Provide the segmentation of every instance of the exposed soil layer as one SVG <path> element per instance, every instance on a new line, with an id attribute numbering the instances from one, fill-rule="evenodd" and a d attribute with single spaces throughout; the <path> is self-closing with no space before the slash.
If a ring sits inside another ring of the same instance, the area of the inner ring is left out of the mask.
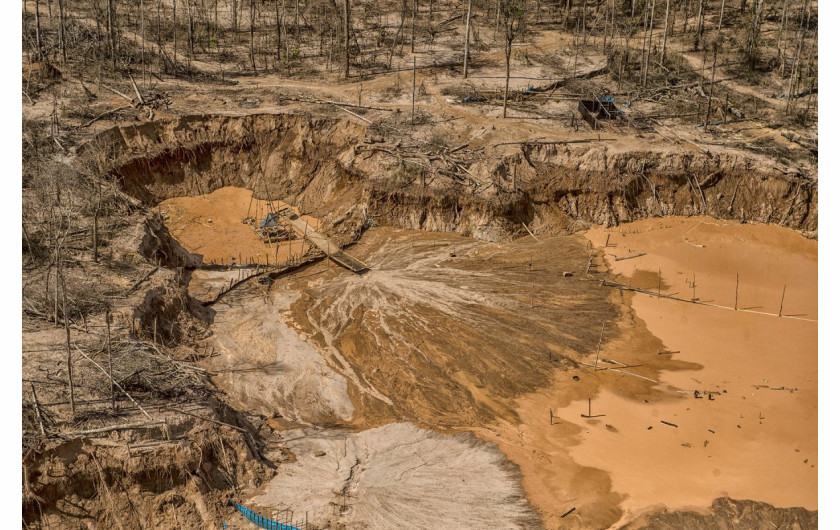
<path id="1" fill-rule="evenodd" d="M 706 214 L 721 218 L 777 224 L 816 234 L 817 224 L 817 180 L 766 162 L 722 149 L 715 152 L 694 150 L 666 151 L 654 147 L 647 151 L 618 147 L 583 147 L 536 145 L 490 147 L 468 168 L 470 179 L 458 179 L 441 174 L 420 181 L 416 167 L 387 154 L 390 146 L 359 125 L 341 120 L 281 114 L 239 116 L 191 116 L 127 127 L 116 127 L 100 135 L 82 155 L 100 153 L 99 166 L 118 178 L 125 193 L 149 205 L 171 198 L 201 195 L 229 185 L 252 189 L 257 198 L 285 200 L 346 234 L 356 234 L 365 218 L 372 217 L 383 225 L 453 232 L 487 240 L 501 240 L 524 233 L 523 222 L 533 230 L 551 233 L 589 223 L 608 225 L 650 216 Z M 435 175 L 437 162 L 431 158 L 425 171 Z"/>
<path id="2" fill-rule="evenodd" d="M 189 417 L 169 417 L 167 425 L 112 433 L 110 437 L 79 437 L 28 453 L 24 458 L 25 481 L 24 485 L 23 522 L 34 527 L 87 528 L 105 526 L 111 528 L 214 528 L 225 510 L 225 491 L 232 486 L 254 488 L 273 475 L 272 471 L 252 453 L 242 434 L 229 427 L 217 428 Z M 213 411 L 202 410 L 202 415 Z"/>
<path id="3" fill-rule="evenodd" d="M 769 504 L 746 500 L 735 500 L 727 498 L 718 498 L 712 504 L 710 513 L 701 513 L 693 511 L 682 511 L 670 512 L 662 510 L 622 527 L 622 530 L 666 530 L 677 528 L 688 530 L 700 530 L 723 528 L 735 530 L 752 530 L 758 528 L 797 528 L 803 530 L 818 529 L 818 516 L 816 511 L 809 511 L 802 508 L 776 508 Z"/>
<path id="4" fill-rule="evenodd" d="M 672 311 L 658 324 L 655 309 L 600 284 L 605 272 L 602 255 L 648 251 L 649 256 L 613 263 L 629 282 L 648 285 L 663 267 L 662 288 L 680 288 L 686 255 L 655 261 L 656 249 L 679 247 L 683 233 L 596 250 L 568 231 L 665 215 L 703 215 L 784 225 L 816 236 L 816 180 L 724 151 L 671 153 L 607 147 L 508 146 L 480 157 L 465 170 L 471 178 L 445 176 L 429 158 L 426 180 L 359 125 L 334 119 L 268 114 L 247 116 L 196 116 L 108 130 L 80 155 L 105 153 L 98 163 L 139 206 L 160 206 L 170 219 L 150 215 L 138 236 L 139 252 L 152 263 L 191 270 L 203 261 L 228 261 L 262 245 L 240 220 L 251 197 L 285 202 L 322 221 L 321 230 L 342 243 L 358 240 L 365 228 L 375 226 L 352 249 L 372 270 L 357 276 L 324 260 L 266 285 L 251 280 L 219 302 L 209 294 L 232 279 L 230 273 L 180 270 L 142 296 L 133 315 L 143 334 L 171 345 L 213 332 L 208 344 L 217 354 L 202 361 L 228 402 L 275 430 L 314 425 L 338 425 L 360 431 L 299 440 L 300 465 L 294 469 L 304 477 L 324 466 L 310 448 L 333 456 L 350 440 L 378 482 L 399 484 L 403 471 L 426 481 L 425 474 L 393 463 L 402 442 L 459 447 L 476 443 L 420 430 L 429 427 L 449 434 L 467 431 L 495 444 L 521 472 L 522 491 L 511 485 L 518 475 L 500 455 L 482 445 L 472 479 L 498 485 L 490 501 L 460 515 L 469 523 L 500 518 L 520 527 L 534 526 L 535 512 L 545 528 L 605 528 L 626 523 L 660 502 L 671 508 L 707 506 L 714 498 L 730 495 L 814 509 L 815 469 L 794 470 L 789 444 L 814 458 L 816 376 L 782 353 L 801 346 L 812 358 L 811 337 L 808 320 L 778 319 L 759 346 L 734 332 L 683 342 L 676 314 L 709 328 L 726 330 L 731 314 L 752 334 L 763 334 L 770 316 L 690 304 Z M 266 510 L 310 502 L 326 524 L 337 528 L 360 517 L 394 528 L 397 508 L 384 506 L 371 487 L 360 491 L 350 511 L 323 510 L 335 492 L 313 488 L 294 500 L 274 486 L 262 492 Z M 774 358 L 797 391 L 772 391 L 750 375 L 757 359 L 742 357 L 731 372 L 742 376 L 734 383 L 718 361 L 755 348 Z M 449 495 L 433 494 L 422 507 L 403 516 L 421 520 L 455 505 L 450 501 L 467 491 L 446 482 L 462 473 L 443 460 L 433 483 Z M 762 450 L 777 462 L 763 479 L 792 472 L 800 493 L 773 497 L 755 483 L 754 465 Z M 685 462 L 697 477 L 709 472 L 726 485 L 708 479 L 684 497 L 672 468 Z M 745 282 L 743 296 L 764 306 L 773 270 Z M 728 392 L 703 403 L 678 391 L 693 390 L 688 370 L 705 389 L 725 387 Z M 757 238 L 744 246 L 771 262 L 778 256 Z M 634 375 L 587 368 L 597 358 L 613 367 L 628 364 Z M 717 289 L 723 270 L 697 270 L 698 279 Z M 810 302 L 791 299 L 787 310 L 817 318 Z M 231 469 L 223 453 L 205 454 L 210 470 Z M 681 426 L 647 429 L 651 410 Z M 248 432 L 241 459 L 263 462 Z M 200 521 L 217 521 L 222 500 L 211 511 L 194 503 Z M 580 419 L 587 398 L 607 417 Z M 754 425 L 732 428 L 735 414 L 755 415 Z M 811 253 L 801 263 L 790 260 L 790 271 L 811 270 Z M 675 357 L 654 352 L 682 348 L 699 352 Z M 810 292 L 811 286 L 790 278 L 791 292 Z M 169 489 L 186 492 L 189 478 L 177 477 Z M 708 428 L 730 443 L 704 443 Z M 651 480 L 635 465 L 641 461 L 661 479 Z M 245 485 L 252 502 L 259 477 Z M 138 527 L 152 520 L 139 508 Z M 71 476 L 83 478 L 90 468 L 74 469 Z M 775 331 L 788 337 L 770 344 Z M 702 456 L 720 459 L 713 468 Z"/>

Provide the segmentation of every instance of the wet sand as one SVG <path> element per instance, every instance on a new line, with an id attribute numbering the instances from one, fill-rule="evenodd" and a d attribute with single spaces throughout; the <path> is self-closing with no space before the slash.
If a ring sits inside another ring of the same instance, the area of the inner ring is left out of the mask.
<path id="1" fill-rule="evenodd" d="M 267 201 L 252 198 L 252 191 L 244 188 L 226 187 L 204 195 L 168 199 L 160 204 L 160 210 L 167 217 L 166 226 L 179 243 L 188 251 L 203 256 L 204 263 L 229 263 L 232 258 L 245 264 L 255 262 L 272 264 L 285 262 L 290 256 L 305 254 L 311 244 L 300 239 L 272 244 L 262 242 L 251 227 L 241 221 L 249 216 L 255 218 L 259 224 L 271 210 Z M 320 229 L 318 220 L 308 216 L 301 216 L 315 230 Z M 271 201 L 275 210 L 289 205 L 280 201 Z"/>
<path id="2" fill-rule="evenodd" d="M 321 262 L 290 278 L 281 288 L 302 293 L 283 320 L 320 352 L 331 368 L 348 380 L 347 392 L 355 410 L 353 426 L 362 430 L 403 418 L 445 432 L 469 431 L 494 444 L 520 469 L 524 494 L 547 528 L 615 528 L 654 507 L 706 509 L 717 496 L 766 501 L 780 507 L 816 508 L 817 447 L 816 244 L 791 231 L 768 226 L 743 226 L 706 219 L 673 219 L 640 221 L 614 230 L 592 229 L 587 235 L 597 248 L 612 234 L 606 253 L 622 257 L 646 252 L 644 256 L 617 261 L 608 256 L 612 279 L 657 291 L 661 280 L 662 292 L 685 298 L 698 297 L 706 306 L 598 286 L 605 270 L 597 257 L 589 277 L 583 277 L 588 250 L 566 238 L 523 239 L 507 244 L 488 244 L 449 235 L 379 229 L 369 232 L 354 249 L 373 269 L 361 277 Z M 601 323 L 608 323 L 598 365 L 626 371 L 597 370 L 582 363 L 595 363 Z M 740 274 L 739 311 L 734 311 L 734 272 Z M 785 284 L 784 318 L 774 317 Z M 588 411 L 588 398 L 592 398 L 592 418 L 580 417 Z M 719 392 L 710 401 L 703 391 Z M 577 367 L 563 355 L 582 361 Z M 680 353 L 659 355 L 661 349 Z"/>
<path id="3" fill-rule="evenodd" d="M 665 399 L 626 398 L 606 389 L 593 400 L 594 413 L 607 414 L 596 421 L 579 417 L 587 402 L 581 400 L 558 412 L 562 419 L 583 428 L 579 444 L 570 450 L 574 461 L 608 471 L 615 492 L 627 496 L 622 505 L 630 516 L 658 504 L 671 508 L 708 506 L 715 497 L 724 496 L 768 502 L 778 507 L 817 507 L 817 244 L 794 232 L 773 226 L 741 225 L 709 219 L 644 220 L 608 230 L 600 228 L 588 231 L 587 237 L 607 254 L 613 272 L 622 276 L 618 281 L 658 291 L 660 269 L 663 292 L 687 299 L 695 296 L 701 301 L 730 308 L 699 305 L 642 294 L 626 294 L 639 321 L 675 355 L 658 355 L 656 351 L 643 352 L 652 359 L 663 357 L 700 364 L 699 370 L 664 372 L 659 386 Z M 601 358 L 622 359 L 621 342 L 603 346 Z M 609 371 L 600 371 L 599 376 L 630 380 L 630 376 Z M 739 278 L 738 311 L 734 311 L 736 273 Z M 782 318 L 777 317 L 784 287 L 785 293 Z M 644 256 L 616 261 L 615 257 L 635 255 L 644 252 Z M 679 391 L 701 391 L 699 399 Z M 702 391 L 721 392 L 710 400 Z M 610 248 L 603 247 L 610 233 Z M 663 420 L 679 426 L 664 425 Z"/>

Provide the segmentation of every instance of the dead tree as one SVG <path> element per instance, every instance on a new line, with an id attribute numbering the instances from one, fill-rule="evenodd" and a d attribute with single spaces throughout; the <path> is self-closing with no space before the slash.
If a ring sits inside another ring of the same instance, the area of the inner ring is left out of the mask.
<path id="1" fill-rule="evenodd" d="M 172 13 L 173 35 L 173 75 L 177 75 L 177 14 L 176 10 L 177 4 L 176 5 L 177 0 L 173 0 L 172 5 Z"/>
<path id="2" fill-rule="evenodd" d="M 662 49 L 661 51 L 660 62 L 663 66 L 666 62 L 666 50 L 668 37 L 668 33 L 670 12 L 670 0 L 666 0 L 666 6 L 664 24 L 663 37 Z"/>
<path id="3" fill-rule="evenodd" d="M 65 33 L 64 19 L 63 0 L 58 0 L 59 29 L 59 50 L 61 55 L 62 63 L 66 63 L 67 59 Z"/>
<path id="4" fill-rule="evenodd" d="M 397 42 L 400 38 L 403 29 L 407 6 L 407 0 L 402 0 L 401 4 L 400 15 L 400 21 L 398 29 L 393 39 L 392 44 L 389 55 L 388 62 L 388 69 L 390 70 L 392 67 L 392 60 L 396 46 Z"/>
<path id="5" fill-rule="evenodd" d="M 36 49 L 37 47 L 36 56 L 39 61 L 43 61 L 44 57 L 44 48 L 42 39 L 42 35 L 40 23 L 39 4 L 39 0 L 35 0 L 35 19 L 36 41 Z"/>
<path id="6" fill-rule="evenodd" d="M 709 120 L 710 120 L 712 101 L 714 89 L 716 72 L 716 64 L 717 58 L 718 44 L 717 39 L 713 45 L 713 62 L 711 82 L 710 84 L 709 91 L 706 115 L 704 123 L 704 131 L 708 126 Z M 723 110 L 726 112 L 727 108 Z"/>
<path id="7" fill-rule="evenodd" d="M 70 336 L 69 320 L 67 308 L 67 289 L 61 268 L 61 261 L 59 255 L 59 260 L 57 264 L 57 277 L 62 285 L 63 299 L 62 303 L 63 317 L 66 336 L 67 364 L 69 391 L 69 398 L 71 409 L 71 413 L 75 415 L 75 405 L 74 388 L 72 362 L 72 354 Z"/>
<path id="8" fill-rule="evenodd" d="M 107 25 L 109 44 L 113 68 L 116 69 L 117 54 L 116 33 L 116 20 L 115 22 L 116 14 L 113 0 L 107 0 Z"/>
<path id="9" fill-rule="evenodd" d="M 506 118 L 508 95 L 509 91 L 510 63 L 512 51 L 512 44 L 522 29 L 525 13 L 520 0 L 500 0 L 500 14 L 504 23 L 505 55 L 506 70 L 505 79 L 505 86 L 503 104 L 503 118 Z"/>
<path id="10" fill-rule="evenodd" d="M 254 37 L 255 31 L 256 9 L 256 4 L 255 0 L 250 0 L 250 33 L 249 54 L 252 70 L 256 71 L 255 55 L 254 50 Z"/>
<path id="11" fill-rule="evenodd" d="M 780 75 L 783 75 L 784 69 L 784 60 L 781 55 L 781 44 L 786 22 L 787 16 L 788 0 L 784 0 L 781 18 L 778 35 L 777 44 L 777 57 L 781 60 Z"/>
<path id="12" fill-rule="evenodd" d="M 282 62 L 282 27 L 280 9 L 280 0 L 275 0 L 275 12 L 276 34 L 276 58 L 278 63 Z"/>
<path id="13" fill-rule="evenodd" d="M 469 47 L 470 29 L 472 9 L 472 0 L 468 0 L 466 19 L 465 41 L 464 54 L 463 76 L 466 80 L 468 72 Z"/>
<path id="14" fill-rule="evenodd" d="M 750 30 L 747 51 L 748 66 L 750 70 L 754 69 L 757 55 L 758 53 L 758 41 L 760 34 L 762 20 L 763 0 L 756 0 L 755 6 L 755 10 Z"/>
<path id="15" fill-rule="evenodd" d="M 699 0 L 698 17 L 697 28 L 694 41 L 694 50 L 697 51 L 699 46 L 699 44 L 704 32 L 704 19 L 705 15 L 704 4 L 705 0 Z"/>
<path id="16" fill-rule="evenodd" d="M 344 0 L 344 75 L 345 79 L 349 79 L 350 69 L 350 4 L 349 0 Z"/>
<path id="17" fill-rule="evenodd" d="M 192 13 L 192 0 L 187 0 L 187 17 L 188 25 L 187 29 L 188 35 L 188 65 L 190 65 L 194 57 L 194 27 Z"/>

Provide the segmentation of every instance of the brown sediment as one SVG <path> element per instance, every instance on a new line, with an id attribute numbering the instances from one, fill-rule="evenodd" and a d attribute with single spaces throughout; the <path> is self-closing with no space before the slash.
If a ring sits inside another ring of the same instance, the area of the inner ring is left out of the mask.
<path id="1" fill-rule="evenodd" d="M 285 263 L 289 258 L 305 255 L 311 244 L 300 237 L 274 242 L 265 242 L 260 239 L 252 226 L 243 221 L 250 216 L 258 226 L 268 213 L 290 206 L 281 201 L 268 201 L 254 198 L 251 190 L 233 187 L 224 187 L 205 195 L 170 198 L 160 203 L 160 211 L 166 218 L 166 223 L 173 237 L 187 250 L 202 257 L 204 263 L 235 264 L 257 263 L 270 265 Z M 317 230 L 321 227 L 319 221 L 309 216 L 302 216 L 309 226 Z M 296 213 L 301 213 L 295 208 L 291 209 Z"/>
<path id="2" fill-rule="evenodd" d="M 660 504 L 672 508 L 709 506 L 716 497 L 725 496 L 768 502 L 778 507 L 817 508 L 817 280 L 817 246 L 794 232 L 776 227 L 746 225 L 709 219 L 647 219 L 611 230 L 593 229 L 587 235 L 595 245 L 603 245 L 609 232 L 611 246 L 603 251 L 618 257 L 645 252 L 643 257 L 618 261 L 610 258 L 612 270 L 626 283 L 657 291 L 660 270 L 666 293 L 689 299 L 695 294 L 705 306 L 642 294 L 628 295 L 636 316 L 673 354 L 660 356 L 654 350 L 645 351 L 643 363 L 683 360 L 703 365 L 694 371 L 669 370 L 661 375 L 663 400 L 646 402 L 607 389 L 598 399 L 599 410 L 607 414 L 603 421 L 616 425 L 618 433 L 591 428 L 571 451 L 574 460 L 609 471 L 615 490 L 627 496 L 621 507 L 631 515 Z M 583 424 L 572 409 L 580 409 L 586 403 L 578 402 L 570 410 L 558 412 L 563 420 Z M 737 274 L 739 283 L 738 310 L 733 310 Z M 786 292 L 782 319 L 778 315 L 783 288 Z M 604 376 L 619 379 L 619 374 L 604 372 Z M 674 428 L 662 423 L 663 419 L 679 426 Z M 606 348 L 622 352 L 615 344 Z M 709 397 L 704 391 L 720 392 Z M 700 390 L 697 400 L 692 391 Z"/>

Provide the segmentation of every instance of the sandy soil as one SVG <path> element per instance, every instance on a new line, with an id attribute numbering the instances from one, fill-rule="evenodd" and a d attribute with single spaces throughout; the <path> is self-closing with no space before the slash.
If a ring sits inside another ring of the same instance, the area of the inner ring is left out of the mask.
<path id="1" fill-rule="evenodd" d="M 596 423 L 579 417 L 587 403 L 578 402 L 559 412 L 562 418 L 585 429 L 580 442 L 570 453 L 576 461 L 608 470 L 615 490 L 628 496 L 621 506 L 633 514 L 660 503 L 671 507 L 708 506 L 712 499 L 722 495 L 768 502 L 780 507 L 817 508 L 817 243 L 788 230 L 766 225 L 745 226 L 708 219 L 647 219 L 611 230 L 593 229 L 587 235 L 595 245 L 603 246 L 609 233 L 611 247 L 604 252 L 621 257 L 646 251 L 642 257 L 617 261 L 609 257 L 613 271 L 641 286 L 657 290 L 661 271 L 663 292 L 686 298 L 693 297 L 718 306 L 705 306 L 640 294 L 629 297 L 637 318 L 675 354 L 660 356 L 654 351 L 644 352 L 653 358 L 666 357 L 702 364 L 698 370 L 666 372 L 662 378 L 664 392 L 671 397 L 654 403 L 619 396 L 609 391 L 598 394 L 593 412 L 607 415 Z M 722 392 L 713 399 L 675 393 L 672 389 Z M 738 312 L 731 309 L 734 305 L 736 273 L 739 277 Z M 777 317 L 783 286 L 786 290 L 782 318 Z M 604 355 L 623 353 L 620 349 L 606 345 Z M 628 378 L 617 373 L 603 372 L 611 377 Z M 677 428 L 662 424 L 661 420 L 677 424 Z M 686 282 L 696 278 L 696 289 Z M 776 387 L 797 388 L 793 390 L 772 390 Z M 608 422 L 614 429 L 602 428 Z"/>
<path id="2" fill-rule="evenodd" d="M 373 529 L 426 528 L 445 521 L 447 528 L 534 528 L 538 518 L 523 498 L 517 472 L 494 446 L 469 435 L 448 436 L 419 428 L 409 423 L 395 423 L 355 434 L 332 430 L 316 431 L 291 430 L 284 433 L 287 446 L 295 455 L 296 461 L 283 466 L 280 474 L 266 485 L 262 494 L 254 498 L 255 503 L 272 508 L 262 512 L 268 515 L 290 509 L 295 511 L 294 519 L 299 520 L 306 511 L 310 523 L 318 527 L 365 528 Z"/>
<path id="3" fill-rule="evenodd" d="M 252 191 L 243 188 L 225 187 L 205 195 L 171 198 L 160 203 L 160 211 L 167 217 L 166 224 L 172 234 L 184 248 L 193 253 L 203 255 L 203 262 L 224 264 L 235 263 L 283 263 L 291 256 L 305 254 L 310 245 L 302 239 L 295 239 L 274 244 L 263 243 L 250 226 L 242 222 L 249 215 L 261 222 L 270 211 L 267 201 L 252 198 Z M 319 229 L 319 222 L 311 216 L 301 216 L 314 229 Z M 280 201 L 273 201 L 273 208 L 279 209 L 289 205 Z"/>
<path id="4" fill-rule="evenodd" d="M 214 306 L 216 313 L 211 329 L 215 337 L 211 345 L 220 355 L 206 360 L 206 367 L 216 374 L 213 379 L 241 409 L 298 424 L 327 423 L 351 420 L 355 409 L 347 396 L 347 380 L 329 367 L 319 352 L 294 330 L 285 324 L 281 315 L 300 294 L 285 290 L 275 290 L 270 293 L 262 286 L 254 283 L 237 291 Z"/>
<path id="5" fill-rule="evenodd" d="M 352 252 L 371 265 L 371 271 L 361 277 L 323 261 L 259 291 L 249 292 L 220 312 L 214 330 L 239 342 L 220 345 L 230 367 L 245 360 L 255 372 L 232 370 L 218 379 L 221 388 L 263 413 L 305 420 L 306 378 L 329 372 L 336 378 L 330 388 L 346 385 L 346 393 L 328 393 L 334 410 L 350 411 L 352 425 L 362 430 L 405 419 L 449 433 L 466 430 L 494 444 L 520 469 L 524 494 L 546 528 L 614 528 L 656 507 L 705 509 L 721 495 L 816 509 L 816 318 L 816 243 L 779 227 L 740 225 L 699 218 L 670 218 L 643 221 L 608 230 L 597 228 L 586 234 L 593 245 L 605 252 L 617 280 L 656 290 L 667 294 L 702 301 L 698 304 L 621 291 L 600 285 L 602 264 L 596 256 L 593 275 L 581 276 L 589 252 L 578 237 L 526 238 L 507 244 L 485 243 L 457 236 L 381 228 L 369 231 Z M 327 506 L 343 483 L 342 466 L 307 454 L 317 451 L 335 453 L 333 434 L 324 440 L 305 432 L 291 474 L 296 484 L 311 474 L 311 487 L 290 490 L 285 473 L 258 500 L 271 509 Z M 383 508 L 375 498 L 358 499 L 358 513 L 369 519 L 379 505 L 377 528 L 393 527 L 396 512 L 422 518 L 441 501 L 423 495 L 423 509 Z M 387 454 L 395 437 L 378 428 L 360 433 L 359 447 L 384 446 Z M 379 459 L 370 465 L 381 483 L 395 482 L 404 468 Z M 285 367 L 268 377 L 259 363 L 271 361 Z M 734 312 L 734 273 L 739 275 L 739 310 Z M 562 356 L 615 369 L 597 371 Z M 784 318 L 778 318 L 778 303 L 785 285 Z M 602 324 L 606 322 L 604 342 L 596 355 Z M 586 418 L 590 398 L 593 418 Z M 615 261 L 642 252 L 645 256 Z"/>

